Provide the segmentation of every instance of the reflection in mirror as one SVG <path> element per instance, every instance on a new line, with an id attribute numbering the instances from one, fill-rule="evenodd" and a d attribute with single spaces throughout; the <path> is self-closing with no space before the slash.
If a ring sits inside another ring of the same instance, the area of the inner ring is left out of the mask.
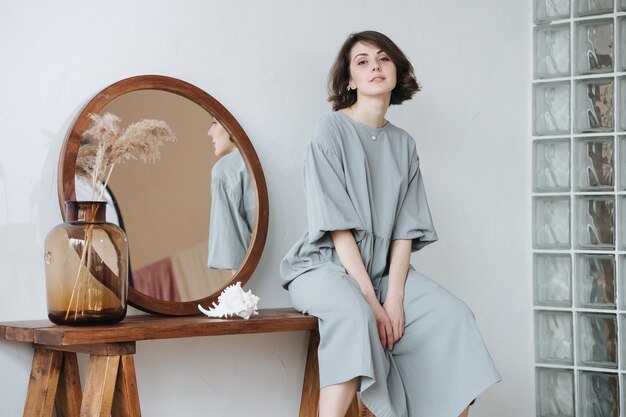
<path id="1" fill-rule="evenodd" d="M 218 121 L 214 120 L 208 133 L 214 145 L 214 153 L 219 159 L 213 167 L 211 175 L 211 206 L 208 260 L 208 267 L 216 269 L 230 269 L 234 275 L 242 264 L 250 244 L 254 218 L 254 192 L 251 185 L 249 175 L 243 159 L 231 136 Z"/>
<path id="2" fill-rule="evenodd" d="M 162 147 L 160 160 L 153 164 L 130 160 L 116 167 L 109 181 L 124 220 L 129 243 L 131 275 L 134 288 L 145 295 L 165 301 L 188 301 L 200 299 L 218 290 L 232 279 L 232 275 L 239 269 L 249 249 L 254 216 L 254 193 L 250 184 L 248 170 L 234 141 L 229 152 L 219 154 L 209 138 L 216 139 L 213 116 L 191 100 L 170 92 L 158 90 L 139 90 L 123 94 L 104 106 L 98 114 L 110 112 L 121 118 L 121 128 L 142 119 L 164 120 L 172 129 L 178 140 Z M 237 178 L 240 192 L 238 196 L 231 189 L 227 194 L 211 192 L 215 185 L 218 174 L 233 183 Z M 77 192 L 82 186 L 76 181 Z M 215 250 L 209 251 L 209 241 Z"/>

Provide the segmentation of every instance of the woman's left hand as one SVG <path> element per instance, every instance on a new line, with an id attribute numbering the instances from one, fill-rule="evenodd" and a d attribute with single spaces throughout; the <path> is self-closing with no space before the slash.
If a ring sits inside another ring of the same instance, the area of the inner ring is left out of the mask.
<path id="1" fill-rule="evenodd" d="M 387 297 L 384 302 L 383 307 L 387 314 L 390 319 L 392 327 L 394 343 L 398 341 L 402 336 L 404 332 L 404 327 L 405 323 L 404 318 L 404 314 L 403 301 L 402 297 L 395 297 Z"/>

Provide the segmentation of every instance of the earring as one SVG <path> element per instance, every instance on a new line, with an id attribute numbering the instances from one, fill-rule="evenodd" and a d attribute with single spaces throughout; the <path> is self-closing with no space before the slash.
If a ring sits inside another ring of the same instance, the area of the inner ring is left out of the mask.
<path id="1" fill-rule="evenodd" d="M 355 90 L 357 89 L 350 84 L 348 84 L 347 87 L 347 91 L 354 90 Z"/>

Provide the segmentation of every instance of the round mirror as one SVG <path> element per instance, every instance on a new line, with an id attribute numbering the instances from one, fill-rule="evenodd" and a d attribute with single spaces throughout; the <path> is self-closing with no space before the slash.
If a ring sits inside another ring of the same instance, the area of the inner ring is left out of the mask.
<path id="1" fill-rule="evenodd" d="M 258 158 L 246 134 L 231 114 L 218 102 L 205 92 L 190 84 L 174 78 L 150 75 L 133 77 L 117 82 L 97 94 L 78 115 L 68 132 L 59 161 L 59 200 L 64 219 L 64 201 L 76 199 L 89 199 L 90 190 L 76 176 L 76 162 L 80 147 L 89 144 L 91 140 L 85 133 L 91 123 L 90 114 L 112 113 L 121 119 L 120 128 L 144 119 L 165 120 L 178 139 L 162 146 L 160 159 L 152 165 L 132 159 L 115 167 L 108 183 L 109 193 L 113 195 L 120 216 L 112 216 L 110 221 L 123 218 L 129 243 L 130 271 L 129 304 L 148 312 L 175 315 L 198 314 L 197 304 L 211 305 L 226 286 L 239 281 L 245 284 L 258 264 L 266 238 L 268 223 L 268 202 L 265 181 Z M 115 209 L 109 204 L 108 211 L 115 215 Z"/>

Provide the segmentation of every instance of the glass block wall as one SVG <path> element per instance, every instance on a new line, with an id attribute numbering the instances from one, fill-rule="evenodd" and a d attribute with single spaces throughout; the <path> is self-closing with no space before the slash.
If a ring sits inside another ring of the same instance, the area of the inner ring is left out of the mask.
<path id="1" fill-rule="evenodd" d="M 626 417 L 626 63 L 626 0 L 532 0 L 534 8 L 533 40 L 534 44 L 533 119 L 533 188 L 532 193 L 536 416 Z"/>

